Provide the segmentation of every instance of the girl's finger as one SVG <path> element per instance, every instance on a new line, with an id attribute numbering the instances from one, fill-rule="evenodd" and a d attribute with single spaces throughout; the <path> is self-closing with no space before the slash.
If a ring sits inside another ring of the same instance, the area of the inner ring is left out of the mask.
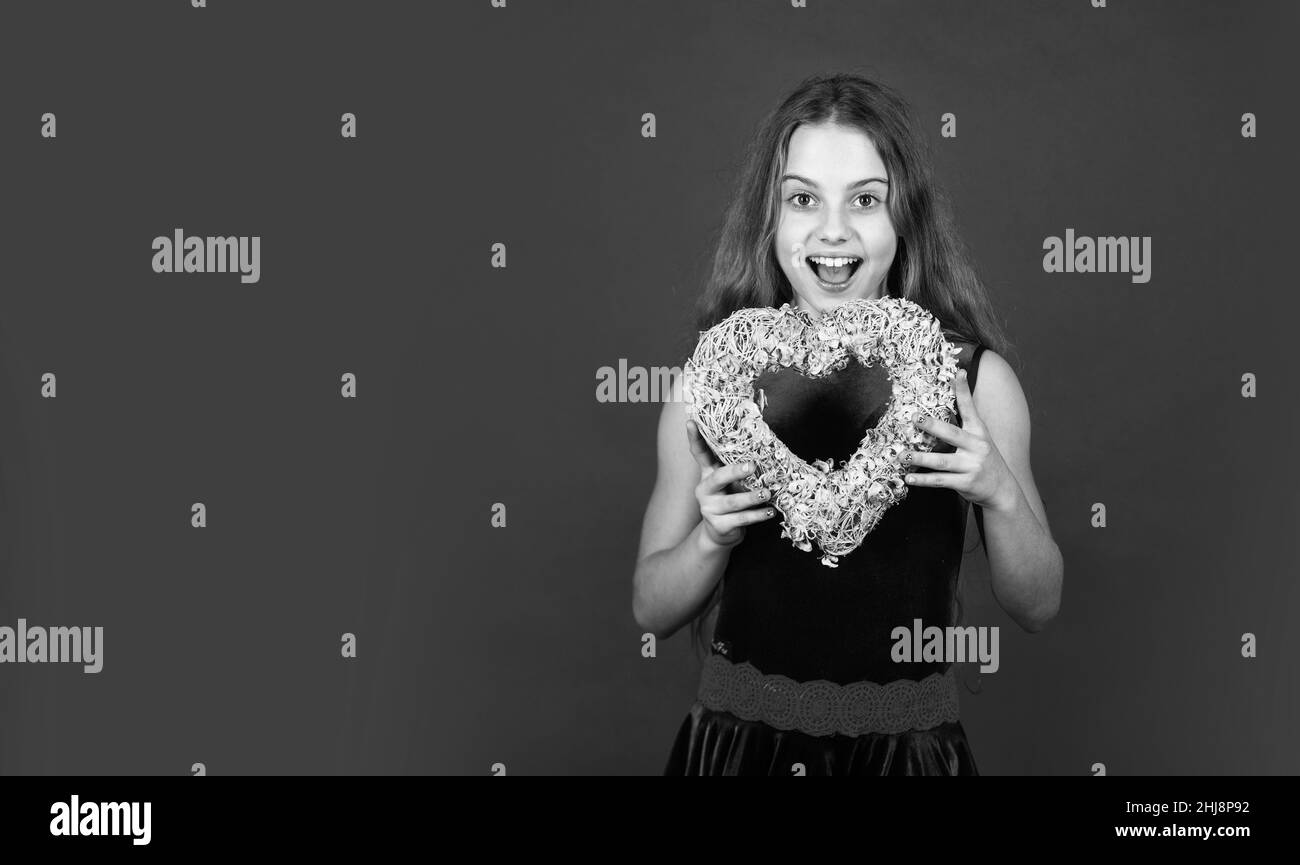
<path id="1" fill-rule="evenodd" d="M 929 416 L 916 423 L 917 428 L 929 433 L 937 438 L 958 448 L 970 448 L 976 439 L 972 434 L 953 424 L 933 416 Z"/>
<path id="2" fill-rule="evenodd" d="M 687 424 L 687 434 L 692 454 L 702 469 L 709 470 L 715 469 L 723 465 L 716 458 L 708 447 L 701 434 L 696 423 L 691 419 Z"/>
<path id="3" fill-rule="evenodd" d="M 958 459 L 960 455 L 956 453 L 940 453 L 921 451 L 911 451 L 909 460 L 903 465 L 920 467 L 940 471 L 946 471 L 951 472 L 965 470 L 965 463 Z"/>
<path id="4" fill-rule="evenodd" d="M 773 517 L 776 513 L 774 508 L 755 508 L 750 510 L 739 511 L 718 517 L 715 521 L 715 527 L 726 527 L 719 530 L 724 534 L 740 527 L 760 522 Z"/>
<path id="5" fill-rule="evenodd" d="M 767 501 L 769 495 L 766 489 L 744 492 L 725 496 L 722 500 L 721 507 L 724 512 L 735 512 L 750 509 Z"/>
<path id="6" fill-rule="evenodd" d="M 738 463 L 721 467 L 713 471 L 703 479 L 706 492 L 714 493 L 721 490 L 730 483 L 738 482 L 754 471 L 754 467 L 748 463 Z"/>
<path id="7" fill-rule="evenodd" d="M 980 423 L 973 400 L 973 396 L 969 388 L 968 377 L 965 370 L 959 370 L 959 374 L 954 384 L 958 411 L 962 429 L 970 431 L 979 427 Z"/>

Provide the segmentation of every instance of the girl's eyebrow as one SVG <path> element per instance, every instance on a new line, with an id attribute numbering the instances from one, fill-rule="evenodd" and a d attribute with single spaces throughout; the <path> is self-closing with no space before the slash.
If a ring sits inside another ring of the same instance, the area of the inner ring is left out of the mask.
<path id="1" fill-rule="evenodd" d="M 781 179 L 782 183 L 790 180 L 794 180 L 815 188 L 819 188 L 817 184 L 809 179 L 793 174 L 785 174 Z M 888 181 L 882 178 L 872 178 L 857 181 L 846 188 L 853 189 L 874 182 L 879 182 L 888 185 Z"/>

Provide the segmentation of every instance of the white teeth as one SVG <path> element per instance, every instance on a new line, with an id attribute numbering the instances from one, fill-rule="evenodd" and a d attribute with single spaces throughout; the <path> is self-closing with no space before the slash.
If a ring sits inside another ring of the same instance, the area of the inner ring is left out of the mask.
<path id="1" fill-rule="evenodd" d="M 835 257 L 835 258 L 820 256 L 809 256 L 808 260 L 815 263 L 819 263 L 829 267 L 839 267 L 860 260 L 855 257 Z"/>

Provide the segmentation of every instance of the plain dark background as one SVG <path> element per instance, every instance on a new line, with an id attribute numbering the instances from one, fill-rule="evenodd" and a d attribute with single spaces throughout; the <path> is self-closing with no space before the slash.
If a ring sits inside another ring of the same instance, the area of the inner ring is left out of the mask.
<path id="1" fill-rule="evenodd" d="M 210 774 L 445 773 L 659 773 L 695 691 L 698 668 L 683 631 L 643 659 L 630 588 L 643 510 L 654 480 L 658 405 L 597 402 L 599 366 L 678 366 L 740 155 L 759 118 L 809 73 L 842 70 L 872 73 L 907 97 L 936 152 L 936 171 L 1018 350 L 1012 359 L 1032 409 L 1034 473 L 1066 564 L 1063 610 L 1047 632 L 1027 636 L 993 602 L 982 550 L 967 559 L 967 623 L 1001 626 L 1001 668 L 961 701 L 964 722 L 982 773 L 1107 774 L 1297 773 L 1297 585 L 1294 318 L 1296 5 L 1288 2 L 1116 2 L 1097 10 L 1086 0 L 822 0 L 609 2 L 287 2 L 11 2 L 0 14 L 0 140 L 5 159 L 0 314 L 0 624 L 104 626 L 104 671 L 54 664 L 0 665 L 0 773 L 183 774 L 202 761 Z M 197 235 L 261 235 L 263 276 L 152 274 L 151 240 L 178 227 Z M 1153 237 L 1153 276 L 1043 273 L 1042 240 L 1075 233 Z M 40 375 L 58 374 L 58 399 L 40 399 Z M 339 657 L 341 633 L 357 633 L 359 658 Z M 193 501 L 208 504 L 208 529 L 189 527 Z M 359 399 L 339 397 L 343 372 L 359 376 Z M 357 114 L 359 139 L 339 137 L 342 113 Z M 39 137 L 43 112 L 58 114 L 58 139 Z M 1240 137 L 1242 113 L 1258 115 L 1259 138 Z M 508 245 L 508 269 L 488 266 L 495 242 Z M 957 114 L 958 138 L 939 138 L 943 113 Z M 656 113 L 658 138 L 640 137 L 642 113 Z M 1258 375 L 1259 397 L 1240 397 L 1243 373 Z M 508 527 L 490 527 L 492 503 L 508 505 Z M 1090 527 L 1093 502 L 1108 505 L 1108 527 Z M 1259 657 L 1240 657 L 1245 631 L 1258 635 Z"/>

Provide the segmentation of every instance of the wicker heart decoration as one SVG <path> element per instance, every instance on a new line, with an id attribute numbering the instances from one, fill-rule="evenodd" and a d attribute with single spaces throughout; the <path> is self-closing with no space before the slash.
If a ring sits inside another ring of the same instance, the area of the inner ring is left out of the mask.
<path id="1" fill-rule="evenodd" d="M 772 502 L 784 517 L 782 536 L 804 552 L 818 544 L 823 566 L 836 567 L 839 557 L 856 550 L 890 506 L 906 498 L 908 491 L 900 458 L 907 450 L 928 451 L 940 440 L 914 425 L 926 415 L 948 421 L 956 418 L 954 386 L 960 349 L 947 341 L 939 321 L 921 306 L 902 298 L 887 298 L 848 301 L 814 319 L 806 312 L 793 306 L 743 308 L 702 334 L 693 355 L 683 367 L 683 396 L 688 418 L 695 420 L 705 440 L 724 464 L 752 461 L 757 469 L 742 481 L 751 491 L 761 486 L 774 491 Z M 856 452 L 837 469 L 829 459 L 809 463 L 790 451 L 763 420 L 761 406 L 755 402 L 754 380 L 764 372 L 786 366 L 815 379 L 837 371 L 854 359 L 868 366 L 880 360 L 892 383 L 892 399 L 875 427 L 867 429 Z"/>

